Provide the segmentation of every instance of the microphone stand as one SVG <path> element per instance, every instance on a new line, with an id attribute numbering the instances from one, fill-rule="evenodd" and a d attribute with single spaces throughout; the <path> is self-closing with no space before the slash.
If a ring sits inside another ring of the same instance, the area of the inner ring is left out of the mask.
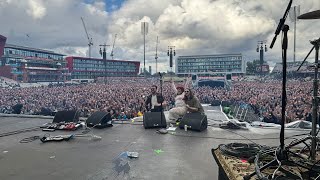
<path id="1" fill-rule="evenodd" d="M 316 49 L 315 60 L 315 68 L 314 81 L 313 88 L 314 86 L 313 93 L 313 102 L 312 121 L 312 129 L 311 134 L 312 138 L 311 149 L 310 155 L 312 160 L 315 160 L 316 153 L 316 149 L 317 133 L 316 134 L 317 124 L 318 113 L 317 111 L 318 105 L 318 101 L 317 97 L 318 93 L 318 70 L 319 66 L 318 62 L 319 52 L 319 45 L 320 39 L 313 41 L 310 43 L 313 44 L 315 49 Z"/>
<path id="2" fill-rule="evenodd" d="M 278 147 L 275 153 L 275 158 L 261 167 L 259 167 L 260 162 L 259 157 L 262 153 L 272 155 L 274 151 L 269 151 L 269 153 L 260 152 L 256 155 L 255 160 L 255 172 L 252 173 L 243 177 L 244 180 L 250 180 L 255 174 L 260 179 L 267 180 L 268 178 L 264 177 L 261 172 L 266 169 L 272 166 L 278 165 L 278 168 L 274 172 L 272 178 L 273 180 L 275 177 L 276 171 L 280 170 L 282 165 L 294 166 L 296 167 L 305 169 L 308 172 L 310 180 L 310 173 L 313 177 L 315 175 L 319 177 L 320 170 L 320 166 L 315 166 L 319 161 L 316 160 L 316 150 L 317 144 L 320 140 L 317 137 L 318 132 L 316 132 L 317 119 L 318 115 L 317 111 L 318 105 L 318 70 L 319 66 L 318 61 L 319 54 L 320 38 L 311 42 L 313 47 L 305 59 L 306 60 L 314 48 L 316 49 L 315 56 L 315 67 L 313 97 L 312 106 L 313 104 L 312 117 L 312 127 L 311 134 L 306 137 L 299 139 L 295 140 L 285 147 L 284 144 L 284 127 L 285 115 L 286 97 L 286 93 L 285 89 L 286 85 L 286 60 L 287 56 L 286 52 L 287 46 L 287 32 L 290 26 L 284 25 L 283 30 L 282 30 L 284 34 L 282 47 L 283 59 L 283 73 L 282 106 L 282 117 L 280 137 L 280 147 Z M 290 149 L 302 143 L 307 146 L 310 152 L 310 160 L 301 155 L 294 150 Z M 301 178 L 295 174 L 290 174 L 297 179 Z M 307 140 L 311 140 L 311 149 L 309 146 Z M 304 62 L 304 60 L 299 68 L 301 67 Z M 292 156 L 296 159 L 291 159 Z"/>
<path id="3" fill-rule="evenodd" d="M 279 160 L 283 160 L 287 159 L 287 155 L 284 149 L 284 126 L 286 119 L 285 115 L 286 111 L 286 99 L 287 101 L 286 92 L 286 84 L 287 72 L 286 74 L 287 66 L 287 54 L 288 40 L 287 33 L 289 29 L 289 26 L 285 24 L 286 19 L 289 13 L 292 3 L 293 0 L 290 0 L 285 12 L 283 18 L 281 18 L 277 28 L 275 32 L 275 36 L 270 46 L 271 50 L 272 49 L 277 37 L 282 29 L 283 34 L 282 47 L 282 61 L 283 67 L 282 90 L 282 107 L 281 111 L 282 115 L 281 114 L 282 119 L 281 123 L 280 140 L 280 149 L 278 152 Z"/>
<path id="4" fill-rule="evenodd" d="M 317 139 L 317 129 L 318 109 L 318 76 L 319 64 L 318 60 L 319 54 L 320 38 L 313 41 L 310 41 L 310 42 L 313 46 L 297 70 L 298 71 L 302 66 L 313 50 L 315 49 L 315 58 L 314 71 L 313 90 L 312 109 L 312 122 L 311 137 L 310 135 L 307 137 L 299 141 L 299 143 L 301 143 L 310 139 L 311 139 L 311 145 L 310 156 L 312 161 L 316 160 L 316 151 L 317 141 L 319 141 L 319 139 Z"/>
<path id="5" fill-rule="evenodd" d="M 285 24 L 286 19 L 289 13 L 292 3 L 293 0 L 290 0 L 285 12 L 283 18 L 281 18 L 277 28 L 275 32 L 275 35 L 271 44 L 270 47 L 272 49 L 277 38 L 281 30 L 283 32 L 282 49 L 283 74 L 282 83 L 282 111 L 281 109 L 282 117 L 281 125 L 280 138 L 280 148 L 277 148 L 275 155 L 276 157 L 271 161 L 264 165 L 260 168 L 256 168 L 256 171 L 243 177 L 244 180 L 250 180 L 253 176 L 257 174 L 259 176 L 260 172 L 276 164 L 281 165 L 280 161 L 281 162 L 288 159 L 288 153 L 285 148 L 284 145 L 284 130 L 286 106 L 286 82 L 287 72 L 286 74 L 287 66 L 287 52 L 288 40 L 287 33 L 289 29 L 289 26 Z M 256 159 L 257 160 L 258 159 L 258 155 L 257 154 Z"/>
<path id="6" fill-rule="evenodd" d="M 162 75 L 159 71 L 160 81 L 160 92 L 161 96 L 163 99 L 164 100 L 162 92 L 163 90 L 163 84 Z M 160 106 L 161 111 L 160 116 L 161 120 L 160 123 L 162 127 L 163 121 L 162 123 L 163 119 L 163 101 L 161 101 L 161 108 Z"/>
<path id="7" fill-rule="evenodd" d="M 281 115 L 282 119 L 281 123 L 280 140 L 280 152 L 277 152 L 280 154 L 278 154 L 280 159 L 283 160 L 287 159 L 287 155 L 284 149 L 284 127 L 285 129 L 284 125 L 286 121 L 286 106 L 287 104 L 286 85 L 287 71 L 286 73 L 287 67 L 287 54 L 288 40 L 287 33 L 289 29 L 289 26 L 285 24 L 282 30 L 284 34 L 283 36 L 282 47 L 282 61 L 283 67 L 282 90 L 282 104 Z"/>
<path id="8" fill-rule="evenodd" d="M 270 48 L 272 48 L 275 42 L 277 36 L 280 32 L 281 29 L 283 33 L 282 48 L 283 75 L 282 84 L 282 105 L 281 116 L 282 118 L 280 136 L 280 145 L 275 151 L 271 151 L 267 152 L 261 151 L 255 156 L 255 172 L 254 172 L 243 177 L 244 180 L 250 180 L 255 174 L 260 179 L 264 180 L 269 178 L 263 176 L 261 172 L 266 169 L 277 164 L 278 168 L 273 172 L 272 179 L 274 179 L 277 171 L 282 169 L 281 167 L 282 165 L 297 166 L 309 170 L 309 177 L 311 172 L 315 172 L 318 177 L 319 174 L 320 166 L 317 166 L 317 170 L 314 168 L 317 163 L 314 163 L 316 154 L 316 144 L 319 139 L 317 139 L 316 127 L 318 102 L 317 100 L 318 82 L 318 57 L 319 53 L 320 39 L 311 42 L 314 46 L 311 50 L 308 55 L 310 54 L 313 49 L 316 49 L 315 62 L 314 90 L 313 95 L 313 104 L 312 127 L 312 131 L 311 136 L 298 140 L 292 142 L 285 147 L 284 142 L 284 126 L 286 118 L 285 114 L 286 110 L 286 103 L 287 99 L 286 94 L 286 79 L 287 75 L 286 71 L 287 67 L 287 52 L 288 40 L 287 33 L 289 29 L 288 25 L 284 24 L 292 3 L 292 0 L 290 0 L 287 8 L 283 18 L 281 19 L 276 31 Z M 310 164 L 308 160 L 296 152 L 291 150 L 291 148 L 301 143 L 309 147 L 311 159 L 314 161 Z M 259 167 L 261 164 L 259 157 L 262 153 L 267 154 L 274 156 L 274 159 L 269 162 L 265 163 L 262 167 Z M 311 150 L 310 148 L 305 141 L 311 139 Z M 294 160 L 288 157 L 289 154 L 293 157 L 301 159 L 299 160 Z M 300 179 L 301 177 L 291 173 L 296 178 Z M 307 59 L 306 57 L 304 61 Z M 286 170 L 283 171 L 286 172 Z"/>

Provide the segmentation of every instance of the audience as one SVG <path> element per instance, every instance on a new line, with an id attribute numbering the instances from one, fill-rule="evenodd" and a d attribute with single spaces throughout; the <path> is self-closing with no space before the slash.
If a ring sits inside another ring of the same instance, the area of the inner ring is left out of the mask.
<path id="1" fill-rule="evenodd" d="M 96 111 L 107 111 L 111 113 L 113 118 L 129 119 L 137 116 L 141 116 L 146 110 L 144 105 L 146 98 L 150 92 L 151 85 L 156 85 L 159 87 L 160 84 L 158 79 L 128 78 L 108 78 L 107 84 L 85 84 L 70 86 L 36 87 L 16 88 L 0 88 L 0 113 L 12 113 L 12 107 L 18 104 L 22 104 L 21 114 L 40 114 L 43 107 L 52 112 L 56 112 L 62 110 L 80 110 L 82 116 L 87 117 Z M 281 118 L 281 99 L 282 85 L 280 80 L 248 81 L 242 80 L 233 82 L 231 90 L 221 88 L 201 87 L 193 88 L 194 93 L 201 103 L 210 103 L 214 100 L 229 101 L 233 103 L 244 103 L 249 105 L 266 121 L 280 122 Z M 305 120 L 310 114 L 312 110 L 312 81 L 296 80 L 294 79 L 287 82 L 287 108 L 286 110 L 287 122 L 291 122 L 297 120 Z M 175 95 L 170 82 L 163 82 L 163 94 L 168 110 L 173 107 Z"/>

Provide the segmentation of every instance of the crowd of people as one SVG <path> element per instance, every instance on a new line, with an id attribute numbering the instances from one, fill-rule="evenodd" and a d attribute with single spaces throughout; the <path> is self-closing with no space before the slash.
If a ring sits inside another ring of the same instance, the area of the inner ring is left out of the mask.
<path id="1" fill-rule="evenodd" d="M 15 105 L 22 104 L 21 114 L 40 114 L 45 110 L 52 112 L 56 112 L 62 110 L 79 110 L 81 116 L 87 117 L 96 111 L 107 111 L 111 113 L 113 118 L 124 119 L 129 119 L 137 116 L 141 116 L 146 110 L 145 102 L 150 92 L 151 85 L 156 85 L 160 93 L 159 79 L 128 78 L 109 78 L 106 84 L 98 83 L 83 84 L 71 86 L 36 87 L 20 88 L 0 88 L 0 113 L 12 113 Z M 225 101 L 229 101 L 233 103 L 245 103 L 251 106 L 259 116 L 263 117 L 265 121 L 279 122 L 281 119 L 281 81 L 277 80 L 269 80 L 265 81 L 239 81 L 233 82 L 231 90 L 222 88 L 200 87 L 193 88 L 194 95 L 199 99 L 201 103 L 210 103 L 214 100 Z M 305 120 L 310 114 L 312 110 L 312 81 L 296 80 L 288 80 L 287 85 L 287 107 L 286 112 L 287 122 L 291 122 L 297 120 Z M 176 92 L 172 87 L 171 82 L 163 82 L 162 93 L 166 104 L 165 108 L 168 110 L 174 107 Z M 177 82 L 176 85 L 184 86 L 184 82 Z"/>

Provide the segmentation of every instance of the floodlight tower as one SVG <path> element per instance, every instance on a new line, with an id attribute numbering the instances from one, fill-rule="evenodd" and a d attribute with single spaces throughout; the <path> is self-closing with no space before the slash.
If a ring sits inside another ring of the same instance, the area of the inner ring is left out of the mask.
<path id="1" fill-rule="evenodd" d="M 176 55 L 175 46 L 168 46 L 168 49 L 167 54 L 170 58 L 170 65 L 171 71 L 172 73 L 173 60 L 173 56 L 175 56 Z"/>
<path id="2" fill-rule="evenodd" d="M 156 64 L 156 73 L 158 73 L 158 56 L 157 51 L 159 42 L 158 37 L 157 35 L 156 46 L 156 52 L 155 56 Z"/>
<path id="3" fill-rule="evenodd" d="M 106 51 L 106 47 L 111 45 L 107 45 L 105 42 L 104 44 L 98 45 L 100 46 L 100 50 L 99 51 L 100 55 L 103 57 L 104 67 L 104 77 L 105 75 L 104 80 L 105 85 L 107 81 L 107 66 Z M 103 47 L 103 51 L 101 48 L 101 47 Z"/>
<path id="4" fill-rule="evenodd" d="M 256 51 L 259 52 L 260 52 L 260 73 L 262 76 L 262 71 L 263 73 L 262 69 L 264 61 L 264 52 L 267 52 L 266 40 L 262 40 L 264 41 L 258 41 L 257 47 Z"/>

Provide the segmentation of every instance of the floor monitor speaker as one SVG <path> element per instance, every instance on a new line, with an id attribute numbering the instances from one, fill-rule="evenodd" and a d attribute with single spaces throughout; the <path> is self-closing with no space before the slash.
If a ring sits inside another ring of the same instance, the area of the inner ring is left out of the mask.
<path id="1" fill-rule="evenodd" d="M 189 113 L 185 114 L 181 121 L 180 120 L 179 126 L 181 129 L 186 127 L 186 128 L 197 131 L 202 131 L 206 129 L 207 129 L 207 124 L 208 124 L 207 120 L 207 116 L 205 114 L 199 113 L 195 112 L 197 113 Z"/>
<path id="2" fill-rule="evenodd" d="M 66 122 L 78 122 L 79 120 L 79 112 L 77 110 L 74 110 L 70 111 L 58 111 L 55 115 L 53 121 L 53 123 Z"/>
<path id="3" fill-rule="evenodd" d="M 152 128 L 166 128 L 167 124 L 166 125 L 166 120 L 165 116 L 163 112 L 145 112 L 143 116 L 143 124 L 145 129 Z"/>
<path id="4" fill-rule="evenodd" d="M 107 127 L 111 127 L 112 125 L 111 121 L 112 119 L 110 113 L 99 111 L 95 112 L 94 112 L 86 121 L 87 126 L 90 127 L 103 128 Z"/>

